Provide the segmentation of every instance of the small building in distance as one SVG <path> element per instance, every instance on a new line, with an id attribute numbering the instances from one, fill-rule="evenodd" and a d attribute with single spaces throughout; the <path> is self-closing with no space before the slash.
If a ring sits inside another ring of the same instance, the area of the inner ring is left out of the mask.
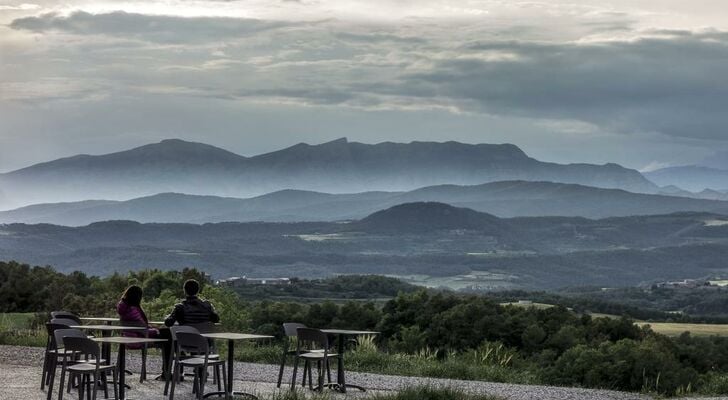
<path id="1" fill-rule="evenodd" d="M 220 286 L 233 287 L 238 287 L 248 285 L 287 285 L 291 283 L 291 280 L 288 278 L 249 278 L 245 276 L 241 277 L 231 277 L 223 279 L 216 281 L 216 285 Z"/>

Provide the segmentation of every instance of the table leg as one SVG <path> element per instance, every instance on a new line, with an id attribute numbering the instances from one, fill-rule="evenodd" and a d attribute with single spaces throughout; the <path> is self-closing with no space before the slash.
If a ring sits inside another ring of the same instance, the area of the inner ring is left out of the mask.
<path id="1" fill-rule="evenodd" d="M 339 386 L 339 389 L 342 393 L 346 393 L 346 386 L 344 368 L 344 363 L 343 359 L 345 347 L 345 339 L 344 335 L 338 335 L 338 353 L 339 351 L 337 374 L 337 382 Z"/>
<path id="2" fill-rule="evenodd" d="M 118 359 L 117 370 L 119 390 L 119 400 L 126 400 L 125 394 L 126 390 L 125 385 L 125 344 L 121 343 L 120 342 L 118 352 Z"/>
<path id="3" fill-rule="evenodd" d="M 106 366 L 111 364 L 110 356 L 111 358 L 111 347 L 110 343 L 103 342 L 102 345 L 102 358 L 104 358 Z M 111 336 L 111 331 L 103 330 L 102 332 L 101 330 L 102 337 L 107 337 Z"/>
<path id="4" fill-rule="evenodd" d="M 234 340 L 228 340 L 228 353 L 227 362 L 228 366 L 227 377 L 227 391 L 226 398 L 232 399 L 233 392 L 234 358 Z"/>
<path id="5" fill-rule="evenodd" d="M 234 362 L 234 340 L 230 339 L 228 342 L 228 352 L 227 359 L 228 367 L 226 380 L 227 382 L 227 392 L 214 392 L 206 393 L 202 398 L 206 398 L 209 396 L 216 396 L 225 395 L 225 399 L 231 399 L 235 396 L 244 396 L 253 399 L 258 399 L 258 397 L 252 394 L 243 392 L 237 392 L 233 390 Z"/>

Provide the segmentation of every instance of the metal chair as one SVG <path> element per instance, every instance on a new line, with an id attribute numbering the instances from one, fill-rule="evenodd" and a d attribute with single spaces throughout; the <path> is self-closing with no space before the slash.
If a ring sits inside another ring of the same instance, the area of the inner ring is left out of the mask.
<path id="1" fill-rule="evenodd" d="M 313 389 L 312 378 L 311 363 L 315 361 L 317 363 L 318 375 L 318 390 L 322 392 L 324 385 L 324 376 L 323 369 L 328 367 L 330 359 L 341 357 L 336 353 L 330 353 L 329 350 L 331 348 L 328 335 L 319 329 L 303 328 L 297 328 L 297 344 L 291 386 L 291 390 L 295 390 L 295 385 L 298 366 L 301 359 L 305 360 L 302 386 L 305 386 L 306 374 L 308 370 L 309 387 Z M 328 383 L 331 383 L 330 373 L 328 379 Z"/>
<path id="2" fill-rule="evenodd" d="M 171 380 L 170 400 L 174 400 L 174 394 L 176 383 L 179 379 L 182 367 L 192 368 L 195 373 L 196 380 L 193 383 L 193 393 L 196 393 L 198 399 L 203 399 L 205 385 L 207 378 L 207 370 L 209 366 L 222 367 L 222 372 L 225 392 L 227 392 L 226 365 L 226 361 L 218 359 L 210 359 L 211 350 L 207 339 L 199 334 L 187 331 L 179 330 L 174 334 L 176 337 L 174 348 L 174 357 L 173 376 Z M 191 357 L 183 358 L 182 351 L 197 355 Z M 165 395 L 167 391 L 167 385 L 165 385 Z"/>
<path id="3" fill-rule="evenodd" d="M 102 364 L 101 354 L 101 350 L 98 344 L 92 340 L 85 337 L 75 337 L 65 336 L 63 338 L 65 355 L 61 375 L 60 387 L 63 388 L 67 371 L 71 380 L 75 377 L 81 377 L 81 382 L 79 388 L 79 399 L 83 399 L 84 393 L 86 391 L 87 400 L 91 396 L 92 400 L 96 400 L 99 378 L 104 385 L 105 398 L 108 398 L 108 385 L 109 381 L 107 375 L 110 371 L 113 375 L 112 381 L 114 392 L 114 399 L 118 400 L 118 390 L 117 385 L 118 379 L 118 371 L 116 365 L 108 365 Z M 82 358 L 85 362 L 78 362 L 70 365 L 69 358 L 76 357 Z M 62 400 L 64 390 L 59 390 L 59 400 Z"/>
<path id="4" fill-rule="evenodd" d="M 177 333 L 188 333 L 199 334 L 201 333 L 198 328 L 192 325 L 175 325 L 169 328 L 172 341 L 172 346 L 173 356 L 177 345 Z M 218 364 L 215 368 L 212 382 L 217 384 L 219 390 L 221 390 L 220 374 L 220 367 Z M 219 360 L 220 358 L 219 354 L 213 353 L 215 350 L 208 339 L 208 343 L 210 346 L 210 350 L 209 359 L 214 360 Z M 185 352 L 181 352 L 179 357 L 184 360 L 195 357 L 199 357 L 199 354 Z M 169 375 L 166 379 L 164 394 L 167 395 L 170 381 Z M 183 375 L 181 367 L 180 367 L 180 382 Z M 168 371 L 172 371 L 173 365 L 172 365 L 167 368 Z M 169 361 L 174 365 L 174 357 Z M 195 375 L 195 383 L 192 385 L 196 385 L 197 375 Z M 208 326 L 202 325 L 203 329 Z"/>

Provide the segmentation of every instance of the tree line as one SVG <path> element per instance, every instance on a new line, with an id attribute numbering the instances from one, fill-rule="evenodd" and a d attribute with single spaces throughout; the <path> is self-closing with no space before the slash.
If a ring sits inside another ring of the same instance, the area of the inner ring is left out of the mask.
<path id="1" fill-rule="evenodd" d="M 384 304 L 367 301 L 305 303 L 290 301 L 245 301 L 229 289 L 210 285 L 204 274 L 194 269 L 171 271 L 148 270 L 91 278 L 82 273 L 61 274 L 48 267 L 35 267 L 11 262 L 0 264 L 0 312 L 45 312 L 55 309 L 64 309 L 86 315 L 110 315 L 124 287 L 132 283 L 141 285 L 145 293 L 144 307 L 151 319 L 161 318 L 181 296 L 180 288 L 184 280 L 194 278 L 206 283 L 201 295 L 212 301 L 221 315 L 225 328 L 282 336 L 281 323 L 295 321 L 309 326 L 375 330 L 381 332 L 376 339 L 380 350 L 390 353 L 416 353 L 427 350 L 444 359 L 453 354 L 464 354 L 491 344 L 501 344 L 513 352 L 514 357 L 508 368 L 531 371 L 542 383 L 638 391 L 645 390 L 673 394 L 702 387 L 718 387 L 717 392 L 728 392 L 728 381 L 723 377 L 728 371 L 728 337 L 696 337 L 686 334 L 673 338 L 636 326 L 630 318 L 593 318 L 559 306 L 545 309 L 504 306 L 482 295 L 468 295 L 428 290 L 402 292 Z M 362 288 L 362 279 L 350 279 L 353 286 Z"/>

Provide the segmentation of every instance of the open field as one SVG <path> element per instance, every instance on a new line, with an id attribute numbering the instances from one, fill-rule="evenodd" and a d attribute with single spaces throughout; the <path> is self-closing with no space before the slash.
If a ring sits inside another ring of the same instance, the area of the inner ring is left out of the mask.
<path id="1" fill-rule="evenodd" d="M 505 303 L 500 303 L 500 305 L 505 306 L 513 306 L 531 308 L 542 309 L 546 309 L 550 308 L 555 307 L 555 305 L 543 303 L 527 302 L 529 303 L 515 302 L 507 302 Z"/>
<path id="2" fill-rule="evenodd" d="M 500 290 L 509 289 L 513 289 L 518 287 L 518 277 L 513 275 L 497 273 L 485 271 L 472 271 L 468 274 L 441 277 L 422 274 L 400 275 L 386 275 L 400 279 L 405 282 L 415 285 L 431 288 L 440 288 L 444 287 L 454 290 L 468 289 L 487 290 L 492 290 L 496 289 Z"/>
<path id="3" fill-rule="evenodd" d="M 728 324 L 700 324 L 678 323 L 645 322 L 636 322 L 639 326 L 649 325 L 656 332 L 669 336 L 677 336 L 686 331 L 690 332 L 693 336 L 728 336 Z"/>

